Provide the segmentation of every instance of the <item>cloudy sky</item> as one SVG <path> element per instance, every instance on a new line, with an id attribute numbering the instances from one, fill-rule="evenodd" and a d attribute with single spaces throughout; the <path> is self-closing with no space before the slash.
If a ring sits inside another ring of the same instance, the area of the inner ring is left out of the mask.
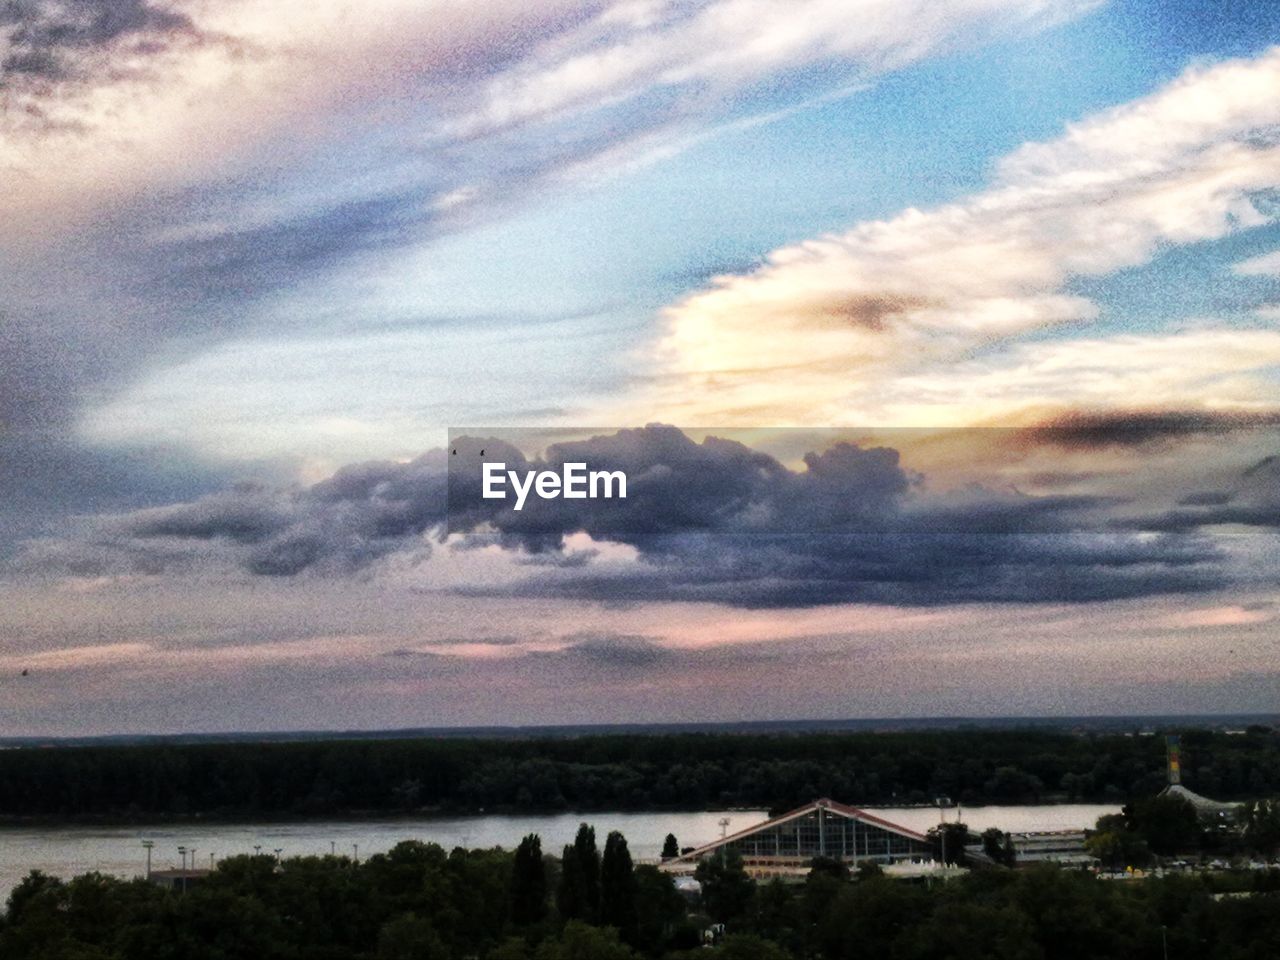
<path id="1" fill-rule="evenodd" d="M 1280 692 L 1280 6 L 1155 0 L 586 0 L 252 4 L 238 0 L 12 0 L 0 4 L 0 735 L 820 717 L 1276 711 Z M 577 459 L 628 470 L 634 494 L 626 503 L 547 504 L 525 514 L 445 508 L 451 470 L 481 449 L 541 466 Z"/>

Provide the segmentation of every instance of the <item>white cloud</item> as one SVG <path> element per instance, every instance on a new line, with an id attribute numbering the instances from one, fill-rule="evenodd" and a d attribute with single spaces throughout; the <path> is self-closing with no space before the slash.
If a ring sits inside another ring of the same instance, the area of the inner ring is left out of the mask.
<path id="1" fill-rule="evenodd" d="M 1220 412 L 1274 408 L 1274 387 L 1268 380 L 1268 372 L 1280 366 L 1280 330 L 1200 330 L 1169 334 L 1123 335 L 1020 344 L 981 359 L 967 360 L 897 378 L 880 386 L 873 409 L 876 422 L 948 423 L 998 423 L 1066 403 L 1093 408 L 1184 409 L 1192 406 Z"/>
<path id="2" fill-rule="evenodd" d="M 966 361 L 982 369 L 984 397 L 1006 394 L 1048 401 L 1132 404 L 1148 398 L 1137 390 L 1158 381 L 1164 396 L 1186 403 L 1253 402 L 1266 396 L 1250 372 L 1277 360 L 1270 334 L 1206 335 L 1134 341 L 1029 344 L 1012 351 L 1002 346 L 1028 333 L 1090 321 L 1099 313 L 1095 303 L 1067 291 L 1068 278 L 1108 273 L 1148 262 L 1163 245 L 1204 242 L 1269 221 L 1251 200 L 1254 193 L 1280 184 L 1280 47 L 1255 58 L 1195 69 L 1149 96 L 1076 124 L 1055 140 L 1021 147 L 1000 164 L 992 187 L 964 201 L 927 211 L 915 210 L 775 251 L 753 273 L 726 276 L 668 309 L 660 362 L 645 406 L 676 422 L 866 423 L 890 413 L 887 397 L 927 384 L 936 407 L 919 400 L 908 406 L 918 415 L 963 422 L 971 413 L 947 387 L 950 365 Z M 1087 372 L 1096 361 L 1107 367 L 1106 390 L 1047 374 L 1070 368 Z M 1128 365 L 1110 366 L 1109 348 L 1131 354 Z M 1146 372 L 1149 359 L 1158 355 L 1168 370 Z M 1212 376 L 1198 374 L 1207 361 L 1216 366 Z M 1208 349 L 1221 357 L 1206 361 L 1197 352 Z"/>
<path id="3" fill-rule="evenodd" d="M 724 117 L 757 86 L 788 72 L 824 64 L 833 76 L 811 79 L 801 97 L 904 66 L 953 45 L 1046 26 L 1094 8 L 1099 0 L 802 0 L 705 0 L 699 3 L 488 0 L 470 4 L 386 0 L 356 9 L 337 0 L 288 0 L 266 6 L 239 0 L 187 5 L 195 30 L 160 45 L 113 43 L 74 50 L 75 78 L 11 86 L 0 114 L 0 171 L 18 187 L 0 194 L 0 214 L 37 237 L 57 218 L 88 219 L 99 206 L 254 169 L 268 145 L 279 169 L 304 167 L 344 137 L 379 139 L 379 165 L 397 182 L 425 183 L 424 193 L 451 198 L 498 170 L 555 172 L 632 141 L 644 152 L 687 139 L 704 123 Z M 364 170 L 345 172 L 353 190 L 367 185 Z M 599 116 L 624 103 L 627 116 Z"/>
<path id="4" fill-rule="evenodd" d="M 846 65 L 865 77 L 897 69 L 958 42 L 990 34 L 1037 28 L 1070 18 L 1098 5 L 1094 0 L 1043 3 L 1036 0 L 955 0 L 945 3 L 916 0 L 717 0 L 700 4 L 665 2 L 622 3 L 610 6 L 576 30 L 555 37 L 528 58 L 486 82 L 477 107 L 460 118 L 457 129 L 466 134 L 627 102 L 654 91 L 675 90 L 705 104 L 789 69 L 816 64 Z"/>
<path id="5" fill-rule="evenodd" d="M 1244 276 L 1275 276 L 1280 277 L 1280 250 L 1271 253 L 1258 256 L 1235 264 L 1233 269 L 1236 274 Z"/>

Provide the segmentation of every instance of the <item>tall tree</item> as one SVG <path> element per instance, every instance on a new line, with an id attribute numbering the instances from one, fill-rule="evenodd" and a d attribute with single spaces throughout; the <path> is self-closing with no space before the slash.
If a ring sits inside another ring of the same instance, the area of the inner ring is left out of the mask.
<path id="1" fill-rule="evenodd" d="M 678 857 L 680 852 L 677 837 L 672 833 L 668 833 L 665 838 L 661 853 L 662 860 L 672 859 Z"/>
<path id="2" fill-rule="evenodd" d="M 573 845 L 564 847 L 561 879 L 557 894 L 557 906 L 563 920 L 580 919 L 592 924 L 599 921 L 601 858 L 596 844 L 594 828 L 583 822 L 580 826 Z"/>
<path id="3" fill-rule="evenodd" d="M 1239 820 L 1242 824 L 1244 840 L 1252 849 L 1265 854 L 1271 854 L 1280 848 L 1280 799 L 1264 799 L 1247 803 L 1238 815 Z"/>
<path id="4" fill-rule="evenodd" d="M 632 861 L 625 838 L 619 831 L 611 831 L 607 837 L 601 867 L 600 883 L 601 907 L 601 923 L 618 929 L 624 941 L 635 943 L 638 923 L 637 900 L 637 885 Z"/>
<path id="5" fill-rule="evenodd" d="M 560 873 L 556 895 L 556 906 L 562 920 L 581 919 L 585 909 L 583 899 L 583 883 L 580 867 L 573 844 L 568 844 L 563 847 Z"/>
<path id="6" fill-rule="evenodd" d="M 1158 795 L 1137 800 L 1124 808 L 1128 827 L 1145 839 L 1151 850 L 1157 854 L 1170 855 L 1198 850 L 1201 844 L 1202 832 L 1197 813 L 1193 805 L 1183 797 L 1172 795 Z"/>
<path id="7" fill-rule="evenodd" d="M 702 887 L 702 903 L 708 915 L 716 922 L 729 923 L 747 914 L 755 894 L 756 884 L 746 873 L 741 854 L 735 850 L 726 850 L 699 863 L 694 875 Z"/>
<path id="8" fill-rule="evenodd" d="M 993 862 L 1012 867 L 1016 862 L 1016 852 L 1013 845 L 1011 835 L 1002 831 L 998 828 L 992 827 L 984 831 L 981 835 L 983 851 Z"/>
<path id="9" fill-rule="evenodd" d="M 946 822 L 931 828 L 928 833 L 933 849 L 934 858 L 949 865 L 967 865 L 965 847 L 969 840 L 967 824 L 956 822 Z"/>
<path id="10" fill-rule="evenodd" d="M 512 871 L 510 897 L 512 922 L 518 926 L 527 926 L 538 922 L 545 916 L 547 885 L 540 838 L 538 834 L 529 834 L 523 838 L 515 854 Z"/>

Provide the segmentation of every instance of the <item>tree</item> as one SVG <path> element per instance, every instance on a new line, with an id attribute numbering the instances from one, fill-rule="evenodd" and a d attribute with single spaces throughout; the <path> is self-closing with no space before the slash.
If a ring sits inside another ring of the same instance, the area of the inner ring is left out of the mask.
<path id="1" fill-rule="evenodd" d="M 1238 816 L 1243 828 L 1243 837 L 1246 844 L 1252 849 L 1265 854 L 1273 854 L 1280 846 L 1280 799 L 1265 799 L 1247 803 L 1241 810 Z"/>
<path id="2" fill-rule="evenodd" d="M 677 837 L 672 833 L 668 833 L 665 838 L 661 853 L 661 859 L 666 860 L 678 857 L 680 852 Z"/>
<path id="3" fill-rule="evenodd" d="M 927 918 L 911 926 L 898 938 L 899 948 L 894 955 L 907 960 L 931 960 L 944 956 L 950 960 L 1041 960 L 1044 954 L 1035 942 L 1032 925 L 1024 914 L 1011 907 L 994 908 L 975 903 L 944 903 Z"/>
<path id="4" fill-rule="evenodd" d="M 819 856 L 811 860 L 809 878 L 811 879 L 816 875 L 826 875 L 838 881 L 847 881 L 850 877 L 848 866 L 841 860 L 831 857 Z"/>
<path id="5" fill-rule="evenodd" d="M 966 824 L 949 822 L 940 824 L 929 831 L 929 836 L 932 841 L 934 858 L 949 865 L 965 866 L 967 862 L 965 848 L 970 839 Z"/>
<path id="6" fill-rule="evenodd" d="M 1183 797 L 1165 794 L 1139 800 L 1124 808 L 1127 825 L 1144 839 L 1152 851 L 1163 856 L 1197 850 L 1201 843 L 1201 830 L 1198 816 L 1193 805 Z"/>
<path id="7" fill-rule="evenodd" d="M 602 924 L 618 928 L 623 941 L 635 943 L 638 923 L 637 904 L 637 887 L 632 860 L 624 837 L 619 831 L 613 831 L 608 834 L 601 865 L 600 884 L 600 916 Z"/>
<path id="8" fill-rule="evenodd" d="M 558 939 L 544 941 L 535 952 L 535 960 L 634 960 L 637 954 L 619 941 L 616 930 L 595 928 L 576 920 L 569 922 Z"/>
<path id="9" fill-rule="evenodd" d="M 701 885 L 701 895 L 704 908 L 714 922 L 729 923 L 746 915 L 750 908 L 755 892 L 756 883 L 746 873 L 740 853 L 735 850 L 722 850 L 721 852 L 700 862 L 695 871 L 694 877 Z"/>
<path id="10" fill-rule="evenodd" d="M 717 947 L 713 954 L 717 960 L 792 960 L 794 955 L 776 943 L 753 934 L 731 934 Z"/>
<path id="11" fill-rule="evenodd" d="M 579 828 L 573 844 L 565 847 L 563 852 L 561 881 L 557 893 L 557 907 L 563 919 L 579 919 L 591 924 L 599 920 L 601 859 L 596 844 L 594 828 L 583 822 Z"/>
<path id="12" fill-rule="evenodd" d="M 667 943 L 686 914 L 685 898 L 677 891 L 672 876 L 651 865 L 641 865 L 634 870 L 636 886 L 636 907 L 638 919 L 638 942 L 648 950 Z"/>
<path id="13" fill-rule="evenodd" d="M 992 827 L 984 831 L 981 835 L 983 851 L 991 860 L 998 864 L 1011 867 L 1016 864 L 1016 854 L 1010 835 Z"/>
<path id="14" fill-rule="evenodd" d="M 858 863 L 856 870 L 856 880 L 863 881 L 873 880 L 884 876 L 883 868 L 876 861 L 870 860 L 863 860 Z"/>
<path id="15" fill-rule="evenodd" d="M 528 926 L 536 923 L 544 917 L 546 910 L 547 883 L 540 838 L 537 834 L 529 834 L 523 838 L 515 854 L 512 871 L 510 896 L 512 922 L 518 926 Z"/>
<path id="16" fill-rule="evenodd" d="M 1134 832 L 1122 829 L 1110 829 L 1095 832 L 1086 838 L 1084 845 L 1086 852 L 1114 871 L 1130 866 L 1141 866 L 1147 864 L 1151 858 L 1146 842 Z"/>
<path id="17" fill-rule="evenodd" d="M 842 890 L 820 926 L 819 937 L 823 955 L 834 960 L 870 960 L 895 956 L 895 941 L 916 926 L 929 911 L 929 892 L 923 888 L 881 878 L 849 885 Z"/>
<path id="18" fill-rule="evenodd" d="M 1039 799 L 1044 787 L 1043 782 L 1037 777 L 1015 766 L 1000 766 L 995 771 L 995 775 L 984 784 L 985 793 L 994 799 L 1014 801 L 1034 801 Z"/>
<path id="19" fill-rule="evenodd" d="M 378 960 L 448 960 L 450 955 L 431 923 L 412 914 L 407 914 L 388 922 L 379 931 L 377 953 Z"/>

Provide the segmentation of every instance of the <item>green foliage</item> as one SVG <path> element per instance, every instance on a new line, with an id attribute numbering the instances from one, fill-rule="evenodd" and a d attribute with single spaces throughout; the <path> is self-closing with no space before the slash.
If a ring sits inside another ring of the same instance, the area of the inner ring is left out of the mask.
<path id="1" fill-rule="evenodd" d="M 511 921 L 518 926 L 532 925 L 542 920 L 546 913 L 547 887 L 546 871 L 543 859 L 540 837 L 533 833 L 523 838 L 515 853 L 511 881 Z"/>
<path id="2" fill-rule="evenodd" d="M 864 881 L 882 878 L 884 874 L 883 869 L 877 862 L 866 860 L 859 863 L 856 870 L 855 876 L 858 881 Z"/>
<path id="3" fill-rule="evenodd" d="M 1241 811 L 1238 818 L 1243 828 L 1243 837 L 1246 844 L 1252 849 L 1271 855 L 1275 854 L 1280 847 L 1280 799 L 1271 798 L 1248 803 Z"/>
<path id="4" fill-rule="evenodd" d="M 1185 798 L 1174 795 L 1157 795 L 1137 800 L 1123 809 L 1127 827 L 1141 837 L 1153 852 L 1165 856 L 1183 853 L 1190 853 L 1200 849 L 1202 831 L 1195 808 Z"/>
<path id="5" fill-rule="evenodd" d="M 685 921 L 686 901 L 676 889 L 672 876 L 650 865 L 642 865 L 634 869 L 636 914 L 637 920 L 635 943 L 650 948 L 666 943 L 675 937 L 678 927 Z"/>
<path id="6" fill-rule="evenodd" d="M 729 849 L 700 862 L 697 867 L 694 875 L 701 885 L 703 907 L 712 920 L 721 923 L 729 923 L 747 915 L 755 894 L 756 883 L 746 873 L 741 856 L 737 851 Z"/>
<path id="7" fill-rule="evenodd" d="M 1105 867 L 1113 871 L 1117 871 L 1130 867 L 1143 867 L 1151 862 L 1151 854 L 1146 842 L 1138 834 L 1121 826 L 1100 830 L 1091 834 L 1085 841 L 1085 850 Z"/>
<path id="8" fill-rule="evenodd" d="M 675 858 L 679 856 L 680 850 L 677 838 L 673 833 L 667 833 L 661 852 L 661 858 L 665 860 Z"/>
<path id="9" fill-rule="evenodd" d="M 385 923 L 379 932 L 376 956 L 379 960 L 450 960 L 450 954 L 431 923 L 412 914 L 407 914 Z"/>
<path id="10" fill-rule="evenodd" d="M 241 818 L 437 810 L 515 809 L 564 810 L 701 809 L 721 805 L 787 809 L 824 795 L 864 805 L 947 795 L 965 802 L 1028 802 L 1053 796 L 1112 801 L 1157 792 L 1163 784 L 1164 754 L 1160 738 L 1108 734 L 1082 735 L 1042 730 L 955 730 L 888 733 L 811 733 L 802 737 L 752 734 L 600 735 L 569 738 L 322 740 L 281 743 L 177 743 L 0 750 L 0 817 L 129 819 L 202 815 Z M 1194 730 L 1183 734 L 1184 777 L 1199 793 L 1225 800 L 1280 793 L 1280 734 L 1260 729 L 1243 737 Z"/>
<path id="11" fill-rule="evenodd" d="M 963 866 L 967 864 L 965 846 L 971 841 L 967 825 L 962 823 L 949 822 L 940 824 L 929 830 L 927 835 L 932 843 L 934 859 L 947 864 Z"/>
<path id="12" fill-rule="evenodd" d="M 64 882 L 33 872 L 13 890 L 0 930 L 0 957 L 9 960 L 442 960 L 470 957 L 507 960 L 821 960 L 1159 960 L 1166 939 L 1170 956 L 1204 960 L 1251 960 L 1274 957 L 1280 937 L 1280 871 L 1240 873 L 1231 877 L 1175 876 L 1122 884 L 1045 864 L 1028 870 L 979 871 L 932 888 L 868 874 L 853 883 L 829 864 L 817 863 L 803 884 L 767 883 L 757 888 L 733 856 L 710 859 L 699 870 L 707 916 L 690 917 L 669 876 L 652 866 L 632 867 L 622 835 L 610 834 L 600 868 L 603 921 L 617 910 L 617 890 L 629 891 L 636 918 L 629 943 L 614 926 L 551 918 L 519 926 L 515 901 L 537 888 L 534 865 L 548 866 L 537 837 L 526 837 L 519 852 L 453 850 L 411 841 L 357 865 L 342 857 L 231 858 L 184 895 L 141 881 L 124 881 L 91 873 Z M 714 949 L 698 947 L 712 919 L 728 925 Z M 583 844 L 568 847 L 575 857 L 594 851 L 594 833 L 582 833 Z M 1102 833 L 1125 829 L 1112 821 Z"/>
<path id="13" fill-rule="evenodd" d="M 538 947 L 534 955 L 535 960 L 634 960 L 637 956 L 630 948 L 620 942 L 617 931 L 611 928 L 597 928 L 574 919 L 566 924 L 562 933 L 558 938 L 546 940 Z"/>
<path id="14" fill-rule="evenodd" d="M 983 852 L 996 863 L 1011 867 L 1016 864 L 1016 852 L 1009 834 L 993 827 L 986 830 L 981 834 Z"/>
<path id="15" fill-rule="evenodd" d="M 583 822 L 579 828 L 574 843 L 564 848 L 562 859 L 562 871 L 556 899 L 558 912 L 564 920 L 579 919 L 592 924 L 599 918 L 600 902 L 600 882 L 601 860 L 596 843 L 594 828 Z"/>
<path id="16" fill-rule="evenodd" d="M 731 934 L 724 939 L 714 952 L 715 960 L 790 960 L 794 955 L 774 942 L 753 934 Z"/>
<path id="17" fill-rule="evenodd" d="M 637 903 L 638 890 L 633 865 L 624 835 L 614 830 L 607 836 L 605 848 L 601 863 L 600 882 L 600 919 L 602 924 L 616 928 L 625 942 L 632 943 L 636 942 L 639 921 Z"/>

